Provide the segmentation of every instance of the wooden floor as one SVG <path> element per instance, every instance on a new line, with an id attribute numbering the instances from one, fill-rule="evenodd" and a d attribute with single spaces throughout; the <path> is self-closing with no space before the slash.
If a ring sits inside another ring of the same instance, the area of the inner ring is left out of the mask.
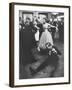
<path id="1" fill-rule="evenodd" d="M 26 66 L 22 64 L 21 63 L 20 67 L 19 71 L 20 70 L 19 78 L 22 79 L 36 78 L 46 78 L 50 77 L 51 74 L 54 69 L 54 66 L 50 66 L 50 65 L 47 66 L 43 69 L 34 75 L 31 75 L 30 67 L 32 67 L 34 69 L 38 68 L 40 65 L 41 63 L 42 65 L 42 61 L 43 63 L 46 57 L 47 59 L 47 55 L 41 55 L 37 52 L 35 48 L 33 50 L 34 56 L 37 60 L 37 62 L 29 64 L 26 65 Z M 53 44 L 55 44 L 55 47 L 56 45 L 61 52 L 62 54 L 63 55 L 59 56 L 59 62 L 57 63 L 59 63 L 57 68 L 54 72 L 53 77 L 63 77 L 64 75 L 64 44 L 61 42 L 57 41 Z"/>

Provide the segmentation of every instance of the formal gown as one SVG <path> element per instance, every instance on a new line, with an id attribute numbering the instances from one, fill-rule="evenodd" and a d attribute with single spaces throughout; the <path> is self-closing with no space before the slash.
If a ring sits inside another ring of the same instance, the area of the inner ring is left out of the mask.
<path id="1" fill-rule="evenodd" d="M 50 32 L 48 30 L 50 24 L 47 23 L 43 24 L 43 27 L 44 31 L 41 36 L 39 43 L 38 47 L 39 45 L 39 48 L 46 49 L 46 45 L 48 42 L 52 44 L 50 45 L 53 45 L 53 41 L 52 36 Z"/>

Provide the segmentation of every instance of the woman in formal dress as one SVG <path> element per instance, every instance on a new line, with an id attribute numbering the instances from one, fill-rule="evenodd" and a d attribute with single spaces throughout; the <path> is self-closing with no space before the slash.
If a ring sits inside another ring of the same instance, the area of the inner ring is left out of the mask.
<path id="1" fill-rule="evenodd" d="M 50 32 L 47 30 L 51 27 L 56 27 L 52 25 L 48 23 L 47 24 L 47 19 L 45 18 L 43 18 L 43 30 L 44 30 L 41 36 L 38 47 L 39 48 L 37 48 L 39 52 L 41 47 L 41 49 L 46 49 L 46 44 L 49 42 L 53 47 L 53 41 L 52 36 Z"/>

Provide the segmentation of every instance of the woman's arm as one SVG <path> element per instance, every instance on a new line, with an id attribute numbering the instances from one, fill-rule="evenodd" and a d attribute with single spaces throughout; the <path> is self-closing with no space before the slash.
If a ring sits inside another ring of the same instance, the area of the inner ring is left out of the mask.
<path id="1" fill-rule="evenodd" d="M 58 31 L 58 26 L 53 26 L 55 25 L 48 24 L 50 28 L 51 27 L 56 29 L 56 31 Z"/>
<path id="2" fill-rule="evenodd" d="M 32 30 L 35 34 L 39 28 L 40 29 L 37 25 L 35 25 L 32 23 L 31 27 L 32 25 Z"/>
<path id="3" fill-rule="evenodd" d="M 33 26 L 36 28 L 37 28 L 37 30 L 41 29 L 36 25 Z"/>
<path id="4" fill-rule="evenodd" d="M 56 28 L 56 26 L 49 24 L 47 25 L 50 27 Z"/>

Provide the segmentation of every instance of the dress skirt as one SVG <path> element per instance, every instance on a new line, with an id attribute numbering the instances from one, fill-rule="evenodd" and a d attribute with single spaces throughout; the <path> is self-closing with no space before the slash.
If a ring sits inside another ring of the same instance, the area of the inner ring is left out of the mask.
<path id="1" fill-rule="evenodd" d="M 48 42 L 52 44 L 50 45 L 53 45 L 53 41 L 51 33 L 47 30 L 49 29 L 47 29 L 42 33 L 39 43 L 38 47 L 39 45 L 39 48 L 46 49 L 46 45 Z"/>

